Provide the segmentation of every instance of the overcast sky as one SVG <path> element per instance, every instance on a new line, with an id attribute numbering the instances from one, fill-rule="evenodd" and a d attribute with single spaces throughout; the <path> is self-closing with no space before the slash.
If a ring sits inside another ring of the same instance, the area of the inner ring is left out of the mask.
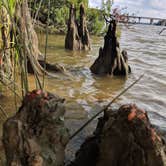
<path id="1" fill-rule="evenodd" d="M 135 13 L 137 15 L 142 16 L 157 17 L 166 18 L 166 0 L 114 0 L 114 7 L 118 7 L 120 8 L 127 7 L 127 11 L 132 14 L 133 13 Z M 93 7 L 100 7 L 101 5 L 101 0 L 90 0 L 90 6 Z"/>

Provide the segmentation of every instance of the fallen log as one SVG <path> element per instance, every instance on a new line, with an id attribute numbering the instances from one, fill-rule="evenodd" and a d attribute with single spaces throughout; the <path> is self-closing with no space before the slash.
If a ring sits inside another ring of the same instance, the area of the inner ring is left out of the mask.
<path id="1" fill-rule="evenodd" d="M 87 27 L 86 22 L 85 9 L 82 3 L 80 6 L 80 17 L 79 21 L 80 22 L 76 21 L 76 10 L 73 4 L 72 6 L 71 4 L 70 11 L 68 25 L 67 30 L 68 28 L 65 40 L 65 48 L 71 50 L 89 50 L 91 49 L 89 33 Z"/>
<path id="2" fill-rule="evenodd" d="M 3 141 L 6 157 L 6 165 L 9 166 L 17 165 L 18 166 L 26 166 L 24 165 L 31 166 L 58 166 L 63 165 L 64 161 L 64 154 L 65 156 L 64 150 L 69 138 L 68 131 L 64 125 L 63 119 L 64 111 L 65 113 L 64 99 L 61 98 L 50 93 L 44 92 L 40 90 L 34 90 L 26 95 L 18 112 L 14 116 L 10 118 L 4 123 L 3 128 Z"/>
<path id="3" fill-rule="evenodd" d="M 53 64 L 49 62 L 45 62 L 44 60 L 39 59 L 38 62 L 41 66 L 41 67 L 45 69 L 46 71 L 51 72 L 57 73 L 57 72 L 61 73 L 65 73 L 65 71 L 64 67 L 58 64 Z M 32 66 L 30 61 L 28 61 L 27 64 L 28 73 L 34 74 L 34 70 Z"/>
<path id="4" fill-rule="evenodd" d="M 95 74 L 102 75 L 106 74 L 115 75 L 126 75 L 131 72 L 131 69 L 129 65 L 128 64 L 128 59 L 127 52 L 123 50 L 122 52 L 121 52 L 118 40 L 116 34 L 116 29 L 117 25 L 116 20 L 112 19 L 109 23 L 109 25 L 107 33 L 104 38 L 104 47 L 99 49 L 99 55 L 98 57 L 90 68 L 91 72 Z"/>
<path id="5" fill-rule="evenodd" d="M 166 145 L 161 135 L 158 134 L 152 126 L 146 112 L 140 109 L 135 105 L 125 105 L 121 106 L 118 110 L 114 111 L 111 110 L 105 111 L 104 116 L 100 118 L 96 129 L 92 136 L 87 138 L 81 146 L 79 150 L 76 154 L 75 160 L 68 165 L 69 166 L 130 166 L 166 166 Z"/>

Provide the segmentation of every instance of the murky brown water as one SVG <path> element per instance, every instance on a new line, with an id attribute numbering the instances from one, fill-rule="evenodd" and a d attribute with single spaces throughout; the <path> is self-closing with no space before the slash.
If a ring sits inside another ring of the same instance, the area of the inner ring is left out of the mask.
<path id="1" fill-rule="evenodd" d="M 46 82 L 46 89 L 66 99 L 67 107 L 66 117 L 67 121 L 66 122 L 72 133 L 77 129 L 96 112 L 99 106 L 109 101 L 143 73 L 145 73 L 144 78 L 136 85 L 120 98 L 112 107 L 117 107 L 125 103 L 135 103 L 140 107 L 147 111 L 148 111 L 151 121 L 164 130 L 166 130 L 166 57 L 166 36 L 160 36 L 157 34 L 163 27 L 139 25 L 134 25 L 128 29 L 124 27 L 122 29 L 122 34 L 120 42 L 122 49 L 126 49 L 128 52 L 130 66 L 131 64 L 132 73 L 127 79 L 124 77 L 113 77 L 108 76 L 104 77 L 98 77 L 90 73 L 89 68 L 98 55 L 99 47 L 103 45 L 103 37 L 92 37 L 92 50 L 87 52 L 81 52 L 77 51 L 75 52 L 64 50 L 64 36 L 52 35 L 49 36 L 48 53 L 47 59 L 53 63 L 58 63 L 64 66 L 72 75 L 72 80 L 64 76 L 59 76 L 59 79 L 48 78 Z M 83 139 L 87 135 L 93 131 L 96 123 L 95 121 L 74 139 L 69 145 L 68 152 L 71 148 L 76 149 Z M 40 47 L 43 53 L 44 52 L 45 36 L 40 34 L 39 37 Z M 33 80 L 31 76 L 29 80 Z"/>
<path id="2" fill-rule="evenodd" d="M 98 77 L 93 75 L 89 70 L 89 68 L 98 55 L 99 47 L 103 45 L 103 37 L 92 37 L 92 50 L 88 52 L 73 52 L 64 50 L 64 36 L 49 36 L 48 60 L 64 65 L 72 74 L 75 80 L 61 79 L 62 80 L 50 79 L 47 83 L 47 88 L 52 91 L 66 98 L 68 110 L 67 111 L 66 118 L 68 119 L 67 124 L 72 128 L 71 132 L 75 131 L 78 128 L 89 118 L 96 112 L 97 105 L 101 105 L 101 103 L 109 101 L 138 77 L 143 73 L 145 73 L 144 78 L 117 101 L 113 106 L 119 106 L 125 103 L 135 103 L 140 107 L 148 111 L 152 123 L 160 127 L 164 130 L 166 130 L 166 79 L 166 36 L 159 36 L 158 33 L 163 27 L 139 25 L 132 26 L 128 29 L 124 27 L 122 29 L 122 35 L 120 41 L 122 49 L 126 49 L 128 52 L 129 60 L 132 70 L 132 74 L 127 79 L 123 77 L 113 77 L 108 76 L 104 77 Z M 69 145 L 69 149 L 77 147 L 81 142 L 85 136 L 93 131 L 96 122 L 93 122 L 88 128 L 72 141 L 72 145 Z M 44 37 L 40 35 L 40 41 L 44 41 Z M 40 45 L 44 49 L 44 43 Z"/>
<path id="3" fill-rule="evenodd" d="M 93 75 L 89 70 L 89 68 L 98 55 L 98 48 L 103 45 L 103 38 L 99 37 L 92 37 L 92 50 L 88 52 L 78 52 L 80 51 L 73 52 L 64 50 L 64 37 L 55 35 L 49 36 L 48 59 L 49 61 L 61 64 L 68 70 L 70 71 L 73 76 L 72 80 L 62 77 L 60 79 L 48 79 L 47 84 L 47 89 L 58 94 L 63 97 L 69 102 L 79 106 L 79 108 L 73 111 L 79 116 L 78 112 L 85 115 L 86 112 L 90 117 L 92 106 L 99 103 L 108 101 L 122 90 L 143 73 L 146 73 L 143 79 L 123 96 L 119 100 L 117 103 L 119 105 L 123 103 L 136 103 L 149 112 L 153 122 L 158 125 L 164 126 L 166 114 L 165 110 L 166 106 L 166 36 L 160 36 L 157 34 L 162 27 L 139 25 L 130 27 L 130 29 L 123 28 L 120 42 L 122 49 L 126 49 L 128 51 L 129 61 L 132 69 L 132 73 L 127 79 L 123 77 L 113 77 L 108 76 L 104 77 L 98 77 Z M 44 36 L 40 36 L 38 40 L 43 41 L 40 45 L 41 49 L 44 50 Z"/>

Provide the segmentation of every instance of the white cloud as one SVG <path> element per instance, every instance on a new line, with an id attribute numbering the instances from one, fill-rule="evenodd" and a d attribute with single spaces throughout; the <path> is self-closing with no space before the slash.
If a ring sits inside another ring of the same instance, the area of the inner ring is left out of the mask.
<path id="1" fill-rule="evenodd" d="M 100 7 L 101 5 L 101 0 L 94 0 L 96 1 L 92 0 L 89 0 L 89 3 L 90 7 Z"/>
<path id="2" fill-rule="evenodd" d="M 149 0 L 149 5 L 155 9 L 159 9 L 166 10 L 166 0 Z"/>
<path id="3" fill-rule="evenodd" d="M 128 7 L 128 12 L 130 13 L 134 13 L 138 15 L 142 16 L 157 17 L 166 18 L 166 0 L 136 0 L 138 1 L 132 0 L 115 0 L 115 5 L 119 5 L 120 7 L 124 7 L 124 6 Z"/>
<path id="4" fill-rule="evenodd" d="M 117 6 L 121 7 L 119 8 L 127 7 L 127 11 L 130 13 L 134 13 L 138 15 L 143 16 L 157 17 L 166 18 L 166 0 L 114 0 L 114 7 Z M 101 0 L 89 0 L 90 2 L 90 6 L 93 7 L 99 7 L 100 9 L 101 4 Z"/>

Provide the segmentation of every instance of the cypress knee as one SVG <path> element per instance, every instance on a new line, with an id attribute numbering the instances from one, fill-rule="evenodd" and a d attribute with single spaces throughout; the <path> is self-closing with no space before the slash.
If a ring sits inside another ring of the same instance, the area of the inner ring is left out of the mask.
<path id="1" fill-rule="evenodd" d="M 72 6 L 71 4 L 70 11 L 68 25 L 67 30 L 68 28 L 65 40 L 65 48 L 71 50 L 90 50 L 91 48 L 90 44 L 90 40 L 89 33 L 87 28 L 86 21 L 85 9 L 82 3 L 80 6 L 80 16 L 79 23 L 76 19 L 76 10 L 73 4 Z"/>
<path id="2" fill-rule="evenodd" d="M 98 57 L 90 68 L 91 72 L 98 75 L 103 75 L 107 74 L 114 75 L 126 75 L 131 72 L 130 66 L 128 64 L 128 60 L 127 53 L 128 52 L 124 51 L 121 52 L 118 40 L 117 41 L 116 31 L 117 25 L 116 20 L 112 19 L 110 22 L 107 33 L 104 38 L 104 47 L 99 49 L 99 55 Z"/>

